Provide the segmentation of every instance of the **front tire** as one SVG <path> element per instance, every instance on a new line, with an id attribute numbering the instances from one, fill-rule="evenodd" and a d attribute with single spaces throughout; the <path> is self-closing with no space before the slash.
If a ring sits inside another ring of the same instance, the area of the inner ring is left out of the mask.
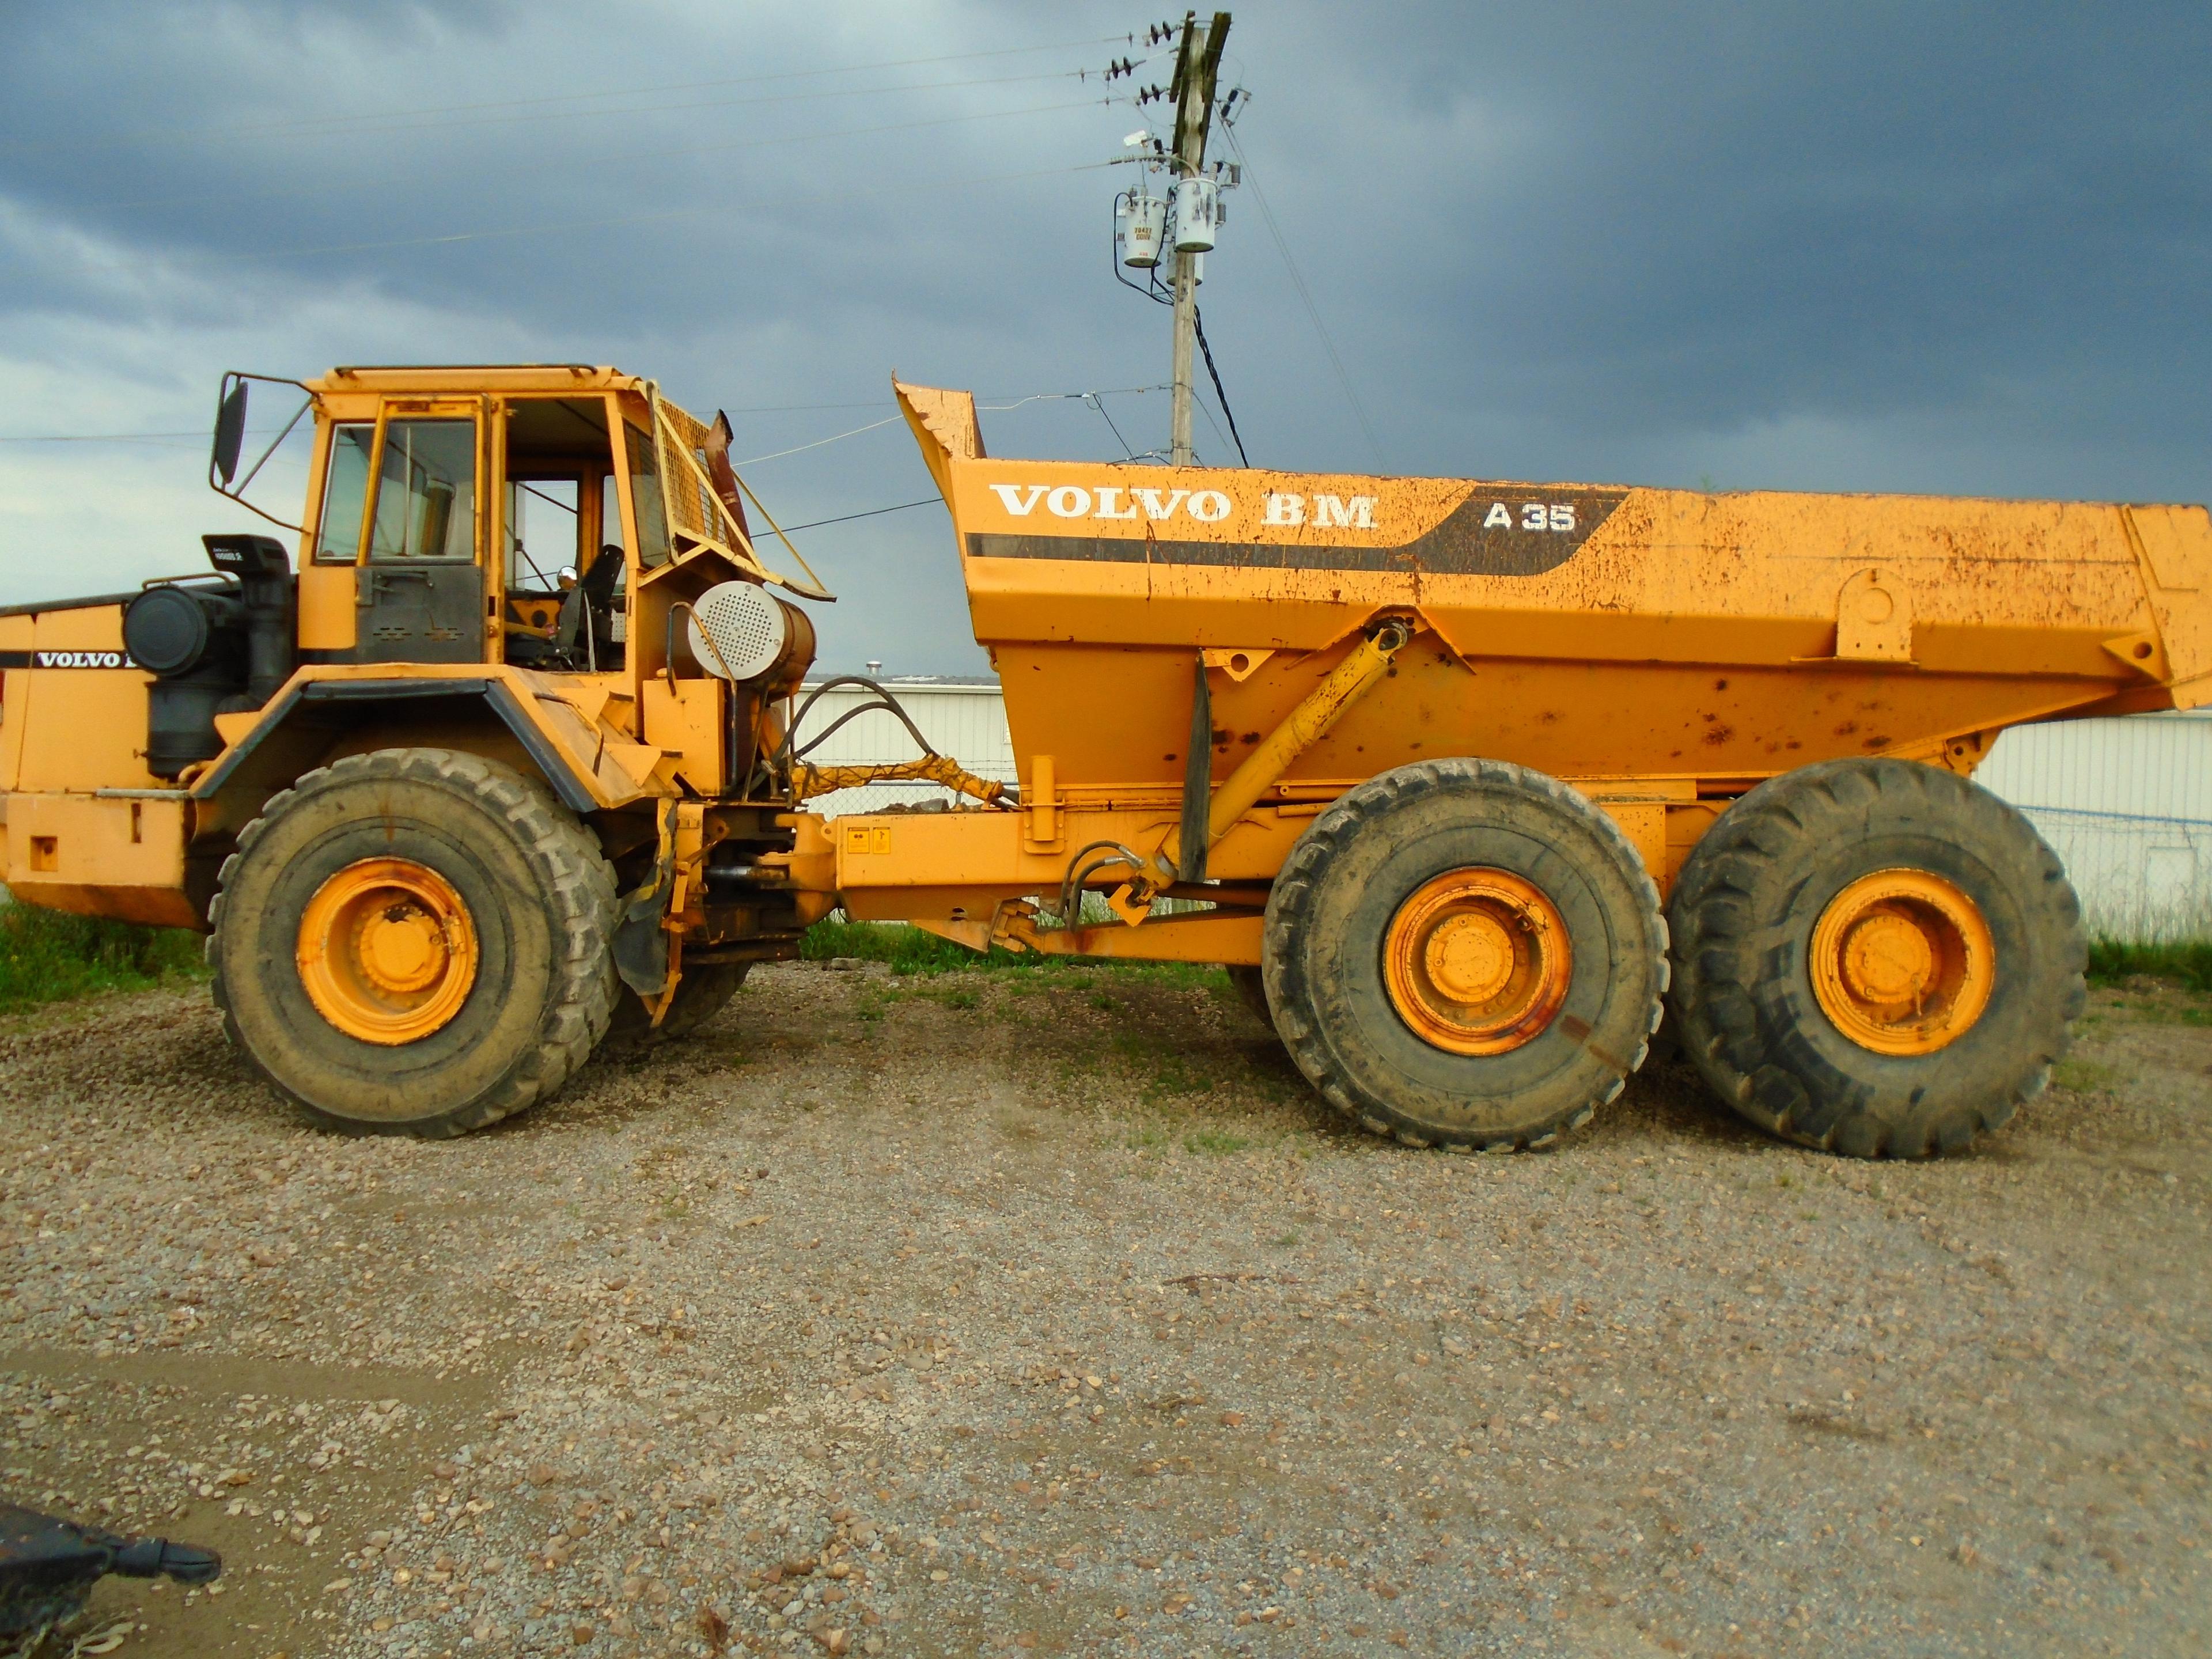
<path id="1" fill-rule="evenodd" d="M 269 802 L 222 867 L 207 951 L 227 1034 L 270 1082 L 319 1124 L 347 1133 L 451 1137 L 497 1121 L 552 1095 L 581 1063 L 607 1027 L 616 983 L 609 944 L 617 910 L 613 875 L 591 832 L 538 781 L 471 754 L 431 749 L 393 749 L 348 757 L 307 775 Z"/>
<path id="2" fill-rule="evenodd" d="M 1413 1145 L 1466 1149 L 1542 1146 L 1616 1097 L 1643 1059 L 1667 988 L 1667 933 L 1655 884 L 1613 821 L 1577 792 L 1535 771 L 1495 761 L 1443 760 L 1396 768 L 1349 792 L 1313 822 L 1289 857 L 1271 892 L 1263 939 L 1265 988 L 1278 1031 L 1301 1071 L 1333 1106 L 1370 1131 Z"/>
<path id="3" fill-rule="evenodd" d="M 2086 1000 L 2086 947 L 2077 902 L 2060 861 L 2021 813 L 1970 781 L 1919 763 L 1855 758 L 1811 765 L 1762 783 L 1732 805 L 1691 851 L 1671 899 L 1676 951 L 1672 1007 L 1684 1049 L 1719 1097 L 1749 1121 L 1800 1145 L 1856 1157 L 1926 1157 L 1958 1149 L 2003 1123 L 2044 1088 Z"/>

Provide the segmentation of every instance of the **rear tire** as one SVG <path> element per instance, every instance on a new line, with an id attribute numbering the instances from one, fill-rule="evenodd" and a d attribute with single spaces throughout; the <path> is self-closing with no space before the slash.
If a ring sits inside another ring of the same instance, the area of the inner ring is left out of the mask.
<path id="1" fill-rule="evenodd" d="M 1667 932 L 1652 878 L 1614 822 L 1577 792 L 1539 773 L 1504 763 L 1452 759 L 1400 767 L 1348 792 L 1307 829 L 1275 881 L 1266 916 L 1264 982 L 1278 1031 L 1301 1071 L 1333 1106 L 1368 1129 L 1411 1145 L 1464 1149 L 1543 1146 L 1617 1097 L 1644 1057 L 1667 983 Z M 1404 950 L 1443 972 L 1434 983 L 1484 1000 L 1462 1006 L 1447 998 L 1424 1036 L 1408 1007 Z M 1528 924 L 1495 924 L 1476 910 L 1491 900 L 1427 899 L 1471 880 L 1526 896 Z"/>
<path id="2" fill-rule="evenodd" d="M 1768 1132 L 1805 1146 L 1856 1157 L 1924 1157 L 1960 1149 L 2004 1122 L 2045 1087 L 2086 1000 L 2086 947 L 2077 901 L 2057 858 L 2020 812 L 1968 781 L 1926 765 L 1893 759 L 1849 759 L 1812 765 L 1764 782 L 1733 805 L 1691 852 L 1672 896 L 1676 964 L 1671 1006 L 1684 1050 L 1723 1101 Z M 1824 917 L 1871 881 L 1898 874 L 1964 901 L 1978 916 L 1973 950 L 1990 957 L 1954 1030 L 1931 1014 L 1926 1035 L 1864 1023 L 1820 966 L 1835 950 L 1815 951 Z"/>
<path id="3" fill-rule="evenodd" d="M 684 970 L 667 1014 L 659 1027 L 653 1027 L 643 1000 L 627 987 L 619 992 L 604 1043 L 611 1048 L 636 1047 L 685 1038 L 722 1010 L 744 984 L 750 963 L 712 963 Z"/>
<path id="4" fill-rule="evenodd" d="M 307 775 L 269 801 L 222 867 L 207 951 L 227 1034 L 269 1081 L 321 1126 L 348 1133 L 453 1137 L 521 1110 L 551 1095 L 580 1065 L 607 1026 L 616 985 L 609 944 L 617 910 L 614 878 L 594 836 L 541 782 L 472 754 L 416 747 L 348 757 Z M 444 921 L 422 914 L 443 904 Z M 412 906 L 409 889 L 429 897 Z"/>

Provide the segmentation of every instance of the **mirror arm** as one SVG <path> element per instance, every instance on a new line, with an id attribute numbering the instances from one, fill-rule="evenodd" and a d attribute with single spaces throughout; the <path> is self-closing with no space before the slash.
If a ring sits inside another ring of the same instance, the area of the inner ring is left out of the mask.
<path id="1" fill-rule="evenodd" d="M 287 424 L 256 460 L 243 479 L 234 486 L 219 477 L 218 458 L 211 454 L 209 472 L 209 486 L 216 493 L 237 503 L 268 522 L 287 531 L 304 534 L 304 526 L 280 519 L 245 498 L 244 493 L 264 465 L 314 405 L 314 392 L 304 383 L 287 378 L 261 375 L 239 371 L 227 371 L 222 378 L 224 394 L 218 403 L 225 400 L 234 380 L 242 389 L 249 382 L 291 386 L 303 392 L 305 400 Z"/>
<path id="2" fill-rule="evenodd" d="M 291 434 L 313 407 L 313 403 L 312 393 L 298 409 L 285 427 L 265 449 L 240 481 L 230 490 L 224 491 L 241 496 L 276 449 Z"/>

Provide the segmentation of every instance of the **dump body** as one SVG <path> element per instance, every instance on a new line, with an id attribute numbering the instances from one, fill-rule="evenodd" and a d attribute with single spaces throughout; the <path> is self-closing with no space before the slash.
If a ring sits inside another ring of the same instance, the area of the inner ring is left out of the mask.
<path id="1" fill-rule="evenodd" d="M 1414 632 L 1388 677 L 1285 768 L 1262 799 L 1292 812 L 1403 763 L 1451 755 L 1507 759 L 1574 782 L 1614 812 L 1663 885 L 1718 808 L 1766 776 L 1835 757 L 1896 756 L 1969 773 L 2006 726 L 2046 719 L 2193 706 L 2212 697 L 2212 527 L 2203 507 L 1870 495 L 1740 493 L 1026 461 L 987 456 L 967 394 L 901 387 L 908 414 L 952 514 L 975 633 L 997 667 L 1024 784 L 1042 774 L 1066 810 L 1169 806 L 1183 785 L 1195 654 L 1207 664 L 1214 784 L 1265 739 L 1378 616 L 1401 617 Z M 1224 845 L 1237 873 L 1270 875 L 1281 836 L 1243 860 Z"/>

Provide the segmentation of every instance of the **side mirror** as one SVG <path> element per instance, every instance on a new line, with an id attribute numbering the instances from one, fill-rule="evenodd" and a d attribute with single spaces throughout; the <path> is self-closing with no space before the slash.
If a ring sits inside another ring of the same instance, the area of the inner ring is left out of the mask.
<path id="1" fill-rule="evenodd" d="M 230 484 L 235 476 L 241 453 L 248 403 L 248 383 L 242 378 L 223 395 L 220 404 L 214 434 L 211 465 L 225 485 Z"/>
<path id="2" fill-rule="evenodd" d="M 247 498 L 247 493 L 261 470 L 315 406 L 315 393 L 305 383 L 238 371 L 228 371 L 222 375 L 207 482 L 219 494 L 284 530 L 300 533 L 301 526 L 277 517 Z M 240 478 L 239 474 L 247 413 L 250 381 L 293 386 L 304 395 L 297 410 Z"/>

